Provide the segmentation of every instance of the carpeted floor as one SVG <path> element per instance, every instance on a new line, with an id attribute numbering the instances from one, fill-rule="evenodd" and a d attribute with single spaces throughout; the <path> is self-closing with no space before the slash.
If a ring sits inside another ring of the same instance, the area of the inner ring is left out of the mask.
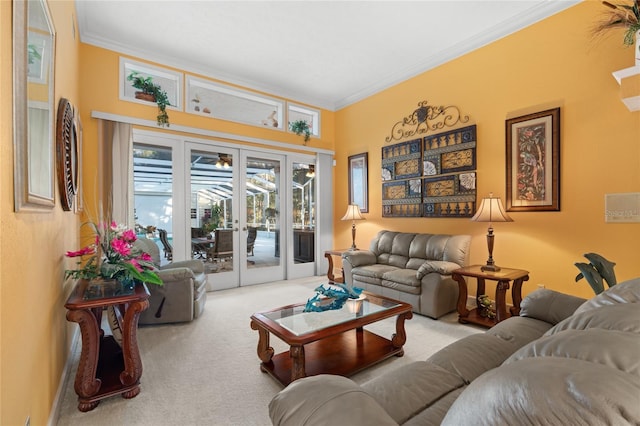
<path id="1" fill-rule="evenodd" d="M 74 368 L 67 383 L 57 425 L 62 426 L 77 425 L 90 426 L 139 425 L 167 426 L 180 425 L 214 425 L 218 426 L 271 425 L 268 415 L 268 403 L 282 386 L 260 370 L 256 350 L 258 335 L 249 325 L 251 313 L 304 301 L 313 295 L 313 288 L 327 280 L 320 276 L 265 284 L 209 293 L 205 311 L 202 317 L 190 323 L 139 327 L 138 336 L 144 371 L 141 380 L 141 394 L 129 400 L 117 396 L 102 400 L 96 409 L 85 414 L 77 410 L 77 398 L 73 386 L 81 345 L 74 350 Z M 378 375 L 417 360 L 423 360 L 444 346 L 465 336 L 484 331 L 478 328 L 457 323 L 457 314 L 452 313 L 437 321 L 418 315 L 405 323 L 407 334 L 404 356 L 391 358 L 352 377 L 357 383 L 363 383 Z M 389 319 L 365 327 L 383 336 L 389 337 L 395 332 L 395 319 Z M 271 344 L 277 353 L 288 350 L 285 344 L 272 335 Z"/>

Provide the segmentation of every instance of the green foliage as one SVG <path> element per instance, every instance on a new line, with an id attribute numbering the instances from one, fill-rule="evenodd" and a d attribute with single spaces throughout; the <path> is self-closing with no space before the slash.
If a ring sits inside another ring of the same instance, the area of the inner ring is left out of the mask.
<path id="1" fill-rule="evenodd" d="M 291 122 L 289 124 L 289 129 L 297 135 L 304 133 L 304 141 L 307 142 L 309 141 L 311 132 L 309 125 L 306 121 L 302 120 Z"/>
<path id="2" fill-rule="evenodd" d="M 167 93 L 157 84 L 153 82 L 152 77 L 144 77 L 134 71 L 127 76 L 127 80 L 132 82 L 132 86 L 146 94 L 153 95 L 157 104 L 159 112 L 157 116 L 157 124 L 163 127 L 170 125 L 168 115 L 165 108 L 170 105 Z"/>

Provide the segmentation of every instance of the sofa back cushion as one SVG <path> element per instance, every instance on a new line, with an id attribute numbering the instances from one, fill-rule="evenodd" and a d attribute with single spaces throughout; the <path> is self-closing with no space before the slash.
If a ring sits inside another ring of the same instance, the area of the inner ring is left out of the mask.
<path id="1" fill-rule="evenodd" d="M 376 255 L 377 263 L 390 265 L 401 268 L 418 269 L 427 260 L 432 260 L 452 262 L 462 266 L 467 265 L 471 238 L 469 235 L 457 235 L 414 233 L 406 233 L 383 230 L 379 232 L 370 244 L 370 251 Z"/>

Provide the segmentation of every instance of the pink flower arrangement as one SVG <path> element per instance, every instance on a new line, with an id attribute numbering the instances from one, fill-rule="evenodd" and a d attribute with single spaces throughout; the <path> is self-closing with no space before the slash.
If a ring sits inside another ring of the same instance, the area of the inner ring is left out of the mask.
<path id="1" fill-rule="evenodd" d="M 79 268 L 65 271 L 65 277 L 79 279 L 111 278 L 124 281 L 136 280 L 153 284 L 162 285 L 162 281 L 155 272 L 156 269 L 149 254 L 134 247 L 134 243 L 137 238 L 134 231 L 114 222 L 97 224 L 90 222 L 89 224 L 95 233 L 95 242 L 77 251 L 66 251 L 66 256 L 70 258 L 78 258 L 77 264 Z"/>

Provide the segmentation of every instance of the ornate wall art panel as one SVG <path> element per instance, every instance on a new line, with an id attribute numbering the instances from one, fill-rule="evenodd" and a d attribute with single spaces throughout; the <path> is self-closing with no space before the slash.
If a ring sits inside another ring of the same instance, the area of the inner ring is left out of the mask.
<path id="1" fill-rule="evenodd" d="M 475 213 L 476 195 L 476 180 L 475 171 L 437 177 L 427 178 L 423 179 L 424 186 L 423 191 L 423 215 L 426 217 L 471 217 Z"/>
<path id="2" fill-rule="evenodd" d="M 382 177 L 383 181 L 403 179 L 414 177 L 418 177 L 422 174 L 421 165 L 421 161 L 422 139 L 416 139 L 410 141 L 385 147 L 382 148 Z"/>
<path id="3" fill-rule="evenodd" d="M 382 191 L 383 217 L 421 217 L 421 192 L 422 186 L 420 178 L 422 174 L 422 139 L 413 140 L 389 146 L 382 148 L 382 174 L 383 186 Z"/>
<path id="4" fill-rule="evenodd" d="M 383 217 L 420 217 L 422 214 L 421 200 L 422 202 L 422 183 L 420 178 L 389 182 L 384 182 L 382 190 L 383 213 Z"/>
<path id="5" fill-rule="evenodd" d="M 427 217 L 472 217 L 475 211 L 476 190 L 475 181 L 476 157 L 476 125 L 462 128 L 424 137 L 423 166 L 424 183 L 423 198 L 423 215 Z"/>

